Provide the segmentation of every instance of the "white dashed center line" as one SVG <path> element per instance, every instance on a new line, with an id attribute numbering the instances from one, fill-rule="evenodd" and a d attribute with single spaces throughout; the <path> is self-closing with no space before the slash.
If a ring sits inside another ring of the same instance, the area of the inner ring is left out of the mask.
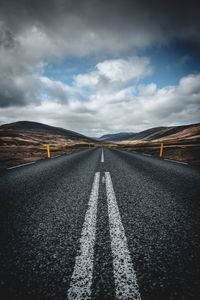
<path id="1" fill-rule="evenodd" d="M 75 265 L 71 280 L 70 287 L 68 291 L 68 299 L 78 300 L 83 299 L 91 299 L 91 290 L 93 271 L 94 247 L 96 235 L 96 228 L 97 208 L 99 188 L 100 174 L 98 171 L 95 175 L 91 193 L 90 198 L 88 204 L 88 209 L 86 213 L 81 236 L 80 243 L 80 249 L 76 257 Z"/>
<path id="2" fill-rule="evenodd" d="M 107 197 L 108 207 L 109 223 L 110 229 L 111 247 L 113 259 L 113 265 L 114 275 L 116 294 L 116 298 L 126 300 L 126 299 L 141 300 L 141 298 L 137 282 L 136 274 L 134 270 L 130 255 L 128 248 L 127 241 L 125 234 L 124 228 L 122 223 L 116 199 L 110 174 L 109 172 L 105 172 Z"/>
<path id="3" fill-rule="evenodd" d="M 104 161 L 104 152 L 102 148 L 101 159 L 101 163 L 105 162 Z"/>

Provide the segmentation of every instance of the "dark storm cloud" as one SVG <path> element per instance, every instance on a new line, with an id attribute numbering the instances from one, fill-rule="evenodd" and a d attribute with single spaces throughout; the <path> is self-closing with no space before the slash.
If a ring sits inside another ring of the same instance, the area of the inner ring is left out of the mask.
<path id="1" fill-rule="evenodd" d="M 146 38 L 146 44 L 158 41 L 164 41 L 173 38 L 200 40 L 199 30 L 200 30 L 199 6 L 198 1 L 194 0 L 187 1 L 173 0 L 164 1 L 148 0 L 80 0 L 31 0 L 1 0 L 0 18 L 8 25 L 12 31 L 16 32 L 24 29 L 24 26 L 30 26 L 34 24 L 41 27 L 50 34 L 60 34 L 65 36 L 65 31 L 68 31 L 67 24 L 70 28 L 72 36 L 68 35 L 69 41 L 80 37 L 79 33 L 83 33 L 87 30 L 100 35 L 106 30 L 114 44 L 116 38 L 121 36 L 122 41 L 127 43 L 127 46 L 134 44 L 131 34 L 131 31 L 136 40 L 135 42 L 137 46 L 143 46 Z M 130 45 L 126 39 L 130 38 Z"/>
<path id="2" fill-rule="evenodd" d="M 0 99 L 0 106 L 24 105 L 37 101 L 35 94 L 42 84 L 31 75 L 39 73 L 43 66 L 43 62 L 54 57 L 79 56 L 104 54 L 121 55 L 128 50 L 136 50 L 145 47 L 162 44 L 167 44 L 175 40 L 191 41 L 196 43 L 200 43 L 200 23 L 198 1 L 167 1 L 101 0 L 7 0 L 0 0 Z"/>
<path id="3" fill-rule="evenodd" d="M 9 91 L 9 93 L 0 93 L 0 107 L 7 107 L 11 105 L 18 106 L 25 105 L 26 101 L 25 101 L 23 93 L 21 94 L 15 90 L 14 89 L 14 93 L 11 92 L 13 91 Z"/>
<path id="4" fill-rule="evenodd" d="M 15 43 L 13 34 L 8 30 L 2 26 L 0 26 L 0 47 L 9 48 L 13 48 Z"/>

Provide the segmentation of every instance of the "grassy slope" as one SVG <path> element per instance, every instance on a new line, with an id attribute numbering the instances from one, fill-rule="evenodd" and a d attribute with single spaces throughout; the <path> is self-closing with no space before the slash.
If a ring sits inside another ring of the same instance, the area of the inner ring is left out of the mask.
<path id="1" fill-rule="evenodd" d="M 0 126 L 0 168 L 3 169 L 7 167 L 16 165 L 34 160 L 46 158 L 47 154 L 46 147 L 47 144 L 50 144 L 51 148 L 51 156 L 66 154 L 81 150 L 81 149 L 90 147 L 95 145 L 96 141 L 75 132 L 38 123 L 32 122 L 18 122 L 14 123 Z"/>
<path id="2" fill-rule="evenodd" d="M 129 151 L 136 151 L 153 155 L 159 156 L 160 143 L 164 143 L 164 157 L 169 159 L 173 159 L 181 161 L 189 162 L 190 164 L 200 166 L 200 124 L 189 126 L 182 126 L 181 130 L 177 130 L 177 127 L 175 130 L 171 130 L 171 134 L 165 136 L 161 135 L 161 137 L 156 139 L 150 140 L 136 140 L 131 141 L 129 140 L 118 143 L 118 147 L 125 149 Z"/>

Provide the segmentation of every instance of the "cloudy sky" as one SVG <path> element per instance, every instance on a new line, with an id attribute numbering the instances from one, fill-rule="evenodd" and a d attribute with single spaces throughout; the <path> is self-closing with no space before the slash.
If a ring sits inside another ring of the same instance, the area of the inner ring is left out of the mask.
<path id="1" fill-rule="evenodd" d="M 0 124 L 23 120 L 29 120 L 41 122 L 77 131 L 90 136 L 98 136 L 109 132 L 130 131 L 136 132 L 148 128 L 163 125 L 176 125 L 200 122 L 200 11 L 197 1 L 192 0 L 188 1 L 170 0 L 166 1 L 148 0 L 17 0 L 0 0 Z"/>

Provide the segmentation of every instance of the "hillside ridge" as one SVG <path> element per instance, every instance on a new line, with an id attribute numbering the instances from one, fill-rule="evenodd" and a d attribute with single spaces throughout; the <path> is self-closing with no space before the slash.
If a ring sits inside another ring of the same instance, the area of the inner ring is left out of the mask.
<path id="1" fill-rule="evenodd" d="M 134 133 L 128 133 L 129 136 L 127 138 L 127 133 L 122 133 L 124 132 L 113 134 L 104 135 L 103 137 L 100 137 L 100 140 L 107 141 L 119 142 L 124 141 L 149 141 L 166 139 L 171 138 L 178 139 L 182 137 L 187 138 L 192 138 L 193 136 L 200 135 L 200 123 L 195 123 L 197 124 L 182 125 L 178 126 L 160 127 L 156 127 L 141 131 L 142 132 Z"/>

